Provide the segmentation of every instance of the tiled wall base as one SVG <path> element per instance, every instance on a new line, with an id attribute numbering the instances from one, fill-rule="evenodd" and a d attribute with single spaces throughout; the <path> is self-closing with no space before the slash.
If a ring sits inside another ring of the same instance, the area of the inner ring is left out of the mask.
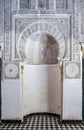
<path id="1" fill-rule="evenodd" d="M 61 123 L 59 120 L 59 116 L 54 115 L 50 114 L 31 114 L 31 115 L 24 117 L 24 122 L 22 123 L 18 121 L 4 121 L 4 122 L 2 121 L 0 128 L 0 130 L 57 130 L 55 129 L 60 130 L 84 130 L 84 122 L 80 121 L 82 122 L 78 121 L 65 121 Z"/>

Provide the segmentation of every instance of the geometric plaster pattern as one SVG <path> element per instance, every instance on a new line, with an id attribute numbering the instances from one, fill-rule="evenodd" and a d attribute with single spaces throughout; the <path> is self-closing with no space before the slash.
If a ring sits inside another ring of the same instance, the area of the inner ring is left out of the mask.
<path id="1" fill-rule="evenodd" d="M 13 28 L 12 35 L 12 43 L 13 41 L 12 50 L 13 54 L 12 56 L 12 60 L 19 60 L 17 61 L 21 60 L 18 55 L 18 47 L 17 47 L 19 44 L 19 47 L 24 46 L 21 44 L 25 44 L 27 39 L 33 34 L 31 33 L 34 33 L 38 31 L 46 32 L 48 33 L 55 38 L 59 45 L 59 51 L 60 51 L 62 52 L 58 54 L 60 54 L 59 59 L 64 60 L 69 60 L 70 58 L 70 44 L 73 44 L 71 43 L 70 42 L 70 15 L 66 14 L 48 14 L 50 15 L 46 14 L 34 14 L 28 15 L 30 14 L 25 15 L 27 14 L 22 15 L 21 13 L 21 15 L 17 14 L 19 15 L 14 15 L 13 18 L 13 24 L 12 22 L 13 27 L 12 30 Z"/>
<path id="2" fill-rule="evenodd" d="M 79 22 L 80 24 L 79 20 L 80 22 L 79 17 L 79 0 L 74 0 L 74 4 L 72 5 L 74 5 L 73 16 L 73 28 L 74 26 L 73 31 L 73 60 L 79 60 L 80 58 L 80 51 L 79 38 L 79 34 L 80 30 L 79 32 L 80 28 Z"/>
<path id="3" fill-rule="evenodd" d="M 26 9 L 24 8 L 29 9 L 40 9 L 53 10 L 61 9 L 62 10 L 69 10 L 69 11 L 73 9 L 73 5 L 72 7 L 73 3 L 72 5 L 73 1 L 74 0 L 20 0 L 20 8 L 22 9 Z"/>
<path id="4" fill-rule="evenodd" d="M 80 1 L 80 42 L 84 42 L 84 0 L 82 1 Z"/>
<path id="5" fill-rule="evenodd" d="M 65 74 L 64 74 L 66 79 L 79 79 L 81 76 L 81 72 L 80 68 L 81 66 L 80 62 L 70 61 L 72 62 L 65 62 L 64 65 Z"/>
<path id="6" fill-rule="evenodd" d="M 3 57 L 4 55 L 4 60 L 7 61 L 11 60 L 10 59 L 10 45 L 11 47 L 10 40 L 10 12 L 11 4 L 10 0 L 4 0 L 4 45 L 5 43 L 4 48 L 4 53 Z"/>
<path id="7" fill-rule="evenodd" d="M 7 79 L 18 79 L 19 77 L 19 64 L 18 63 L 14 63 L 10 62 L 12 63 L 4 63 L 4 78 Z"/>
<path id="8" fill-rule="evenodd" d="M 3 22 L 4 14 L 3 10 L 4 6 L 4 1 L 2 0 L 0 2 L 0 46 L 2 46 L 4 39 L 3 40 L 4 31 L 3 33 L 4 29 L 4 20 Z"/>
<path id="9" fill-rule="evenodd" d="M 27 10 L 20 10 L 18 15 L 15 19 L 15 23 L 13 22 L 11 26 L 10 21 L 10 13 L 11 15 L 13 12 L 13 8 L 14 10 L 18 8 L 17 6 L 13 5 L 17 3 L 18 2 L 13 2 L 13 0 L 10 3 L 10 0 L 3 0 L 1 1 L 5 2 L 4 6 L 4 20 L 5 24 L 4 25 L 0 25 L 1 27 L 2 33 L 3 33 L 2 26 L 4 26 L 4 46 L 3 44 L 4 52 L 4 59 L 6 62 L 10 61 L 11 57 L 11 49 L 13 46 L 13 55 L 12 59 L 15 60 L 19 60 L 17 53 L 17 49 L 18 50 L 16 46 L 19 41 L 19 39 L 22 33 L 25 28 L 29 27 L 30 24 L 35 22 L 36 20 L 37 24 L 39 21 L 44 21 L 49 23 L 53 25 L 51 26 L 55 26 L 56 25 L 55 22 L 58 21 L 58 27 L 59 27 L 62 34 L 64 35 L 66 47 L 65 56 L 67 58 L 63 58 L 66 60 L 70 60 L 70 51 L 71 51 L 72 55 L 71 60 L 79 60 L 80 52 L 78 43 L 79 41 L 79 26 L 80 28 L 79 23 L 80 23 L 79 18 L 79 0 L 70 0 L 70 1 L 68 0 L 68 11 L 67 8 L 63 11 L 61 6 L 59 7 L 57 7 L 59 11 L 55 13 L 54 18 L 53 15 L 48 14 L 48 12 L 46 13 L 47 15 L 39 14 L 35 15 L 35 17 L 34 18 L 32 13 L 31 16 L 23 18 L 25 17 L 22 15 L 26 15 L 27 16 L 29 12 L 25 11 Z M 66 29 L 67 27 L 66 23 L 65 25 L 64 19 L 65 21 L 67 20 L 64 15 L 71 12 L 68 12 L 69 8 L 73 11 L 72 12 L 71 14 L 73 18 L 73 23 L 72 21 L 70 22 L 72 26 L 71 29 L 71 31 L 72 35 L 69 35 L 70 31 L 68 27 L 67 32 L 63 27 L 63 21 Z M 11 38 L 10 27 L 13 33 L 14 31 L 13 39 Z M 82 37 L 84 32 L 84 28 L 83 26 L 81 29 Z M 82 0 L 80 0 L 81 2 L 81 7 L 83 7 L 84 1 Z M 30 36 L 32 33 L 31 34 L 32 28 L 30 31 Z M 15 15 L 12 15 L 11 20 L 12 22 L 12 17 Z M 82 10 L 82 16 L 84 15 Z M 3 16 L 1 16 L 0 21 L 1 20 Z M 81 18 L 83 24 L 83 18 Z M 2 41 L 2 36 L 1 37 L 1 43 Z M 10 11 L 11 9 L 12 9 L 11 14 Z M 11 8 L 11 4 L 12 4 L 12 8 Z M 60 12 L 61 14 L 61 18 L 60 16 Z M 15 14 L 17 15 L 17 13 L 14 13 Z M 61 3 L 62 1 L 60 0 L 60 1 Z M 2 12 L 1 9 L 0 12 Z M 19 15 L 21 16 L 19 17 L 18 17 Z M 13 45 L 11 44 L 12 42 L 13 44 Z M 58 1 L 59 3 L 59 0 L 57 0 Z M 58 13 L 59 13 L 59 14 L 55 14 Z M 26 25 L 25 23 L 26 20 Z M 66 31 L 66 34 L 63 33 L 65 33 Z M 18 0 L 14 0 L 16 1 Z M 1 4 L 0 6 L 2 6 Z M 35 6 L 37 7 L 37 5 Z M 55 6 L 57 6 L 56 4 Z M 35 8 L 37 9 L 39 8 Z M 27 12 L 27 14 L 25 13 Z M 48 17 L 46 16 L 48 15 Z M 18 20 L 18 24 L 17 22 Z M 22 23 L 22 27 L 21 25 Z M 73 26 L 73 30 L 72 28 Z M 0 34 L 1 36 L 2 34 Z M 68 38 L 68 42 L 67 40 Z M 71 48 L 72 50 L 70 50 Z M 22 13 L 24 14 L 21 14 Z M 52 21 L 54 22 L 51 22 Z M 59 24 L 60 23 L 62 24 Z M 83 42 L 83 39 L 82 40 Z M 71 44 L 71 47 L 70 46 Z"/>

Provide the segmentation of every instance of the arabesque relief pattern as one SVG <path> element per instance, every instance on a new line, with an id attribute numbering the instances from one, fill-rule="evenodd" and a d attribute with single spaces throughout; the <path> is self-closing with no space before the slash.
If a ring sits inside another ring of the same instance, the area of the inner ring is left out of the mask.
<path id="1" fill-rule="evenodd" d="M 80 11 L 84 8 L 83 7 L 84 2 L 81 0 L 68 0 L 65 2 L 57 0 L 56 1 L 54 0 L 51 2 L 51 0 L 48 1 L 50 2 L 46 4 L 48 5 L 44 5 L 44 9 L 40 9 L 43 7 L 40 8 L 41 4 L 40 3 L 38 7 L 38 3 L 34 0 L 34 3 L 32 0 L 31 8 L 28 9 L 26 6 L 26 8 L 21 5 L 20 0 L 16 1 L 18 0 L 12 1 L 14 0 L 1 0 L 0 3 L 0 15 L 1 13 L 0 22 L 0 45 L 2 46 L 3 50 L 3 64 L 4 68 L 3 71 L 3 76 L 5 79 L 16 78 L 19 76 L 11 77 L 13 76 L 8 77 L 7 74 L 9 72 L 6 72 L 6 76 L 4 76 L 6 71 L 5 68 L 7 65 L 4 64 L 7 63 L 9 67 L 9 65 L 10 61 L 13 65 L 15 61 L 16 62 L 18 67 L 16 68 L 19 68 L 20 56 L 19 58 L 17 46 L 21 36 L 28 35 L 30 36 L 34 31 L 35 33 L 37 28 L 40 28 L 38 29 L 43 31 L 47 30 L 49 33 L 51 29 L 51 31 L 54 37 L 55 37 L 52 27 L 50 28 L 47 24 L 47 26 L 44 25 L 43 23 L 41 27 L 40 24 L 38 24 L 34 26 L 28 27 L 35 22 L 38 23 L 40 22 L 38 21 L 42 21 L 50 23 L 53 27 L 58 26 L 59 29 L 61 33 L 64 37 L 65 44 L 65 53 L 61 60 L 70 61 L 70 60 L 79 61 L 80 59 L 80 48 L 79 41 L 83 43 L 83 39 L 79 37 L 81 37 L 83 33 L 83 29 L 82 27 L 80 31 L 80 26 L 83 21 L 84 21 L 82 17 L 80 21 L 80 17 L 83 16 L 83 10 L 81 15 Z M 25 34 L 24 30 L 26 28 L 29 27 L 29 30 L 29 31 L 25 32 L 29 34 Z M 59 3 L 60 1 L 60 7 L 59 4 L 57 6 L 56 3 Z M 58 36 L 58 40 L 60 38 L 62 37 Z M 24 35 L 21 34 L 24 32 Z M 78 7 L 80 6 L 81 8 Z M 33 9 L 35 10 L 30 10 Z M 17 71 L 16 74 L 17 76 Z M 3 13 L 2 11 L 3 9 Z"/>

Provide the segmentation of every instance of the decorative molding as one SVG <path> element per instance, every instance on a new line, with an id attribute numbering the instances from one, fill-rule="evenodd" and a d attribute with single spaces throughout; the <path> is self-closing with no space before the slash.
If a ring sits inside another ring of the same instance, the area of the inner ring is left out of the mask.
<path id="1" fill-rule="evenodd" d="M 71 12 L 73 9 L 73 0 L 32 0 L 34 1 L 28 0 L 20 0 L 19 3 L 19 8 L 20 6 L 19 10 L 20 9 L 26 10 L 24 9 L 31 10 L 29 9 L 34 10 L 34 9 L 39 10 L 37 9 L 41 10 L 56 10 L 54 11 L 59 10 L 62 12 L 63 10 L 66 11 L 66 10 Z"/>

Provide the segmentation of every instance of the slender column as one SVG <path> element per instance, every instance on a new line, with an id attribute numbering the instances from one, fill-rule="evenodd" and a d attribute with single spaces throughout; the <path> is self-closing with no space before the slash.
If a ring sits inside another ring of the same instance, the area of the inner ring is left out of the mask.
<path id="1" fill-rule="evenodd" d="M 23 114 L 23 107 L 24 109 L 23 102 L 23 93 L 24 89 L 23 91 L 24 87 L 23 76 L 24 71 L 24 67 L 25 66 L 21 65 L 21 75 L 22 87 L 22 112 Z M 23 116 L 24 115 L 22 115 L 22 116 Z M 22 121 L 23 123 L 23 120 Z"/>
<path id="2" fill-rule="evenodd" d="M 61 77 L 61 102 L 60 100 L 61 104 L 61 110 L 60 121 L 62 122 L 63 109 L 63 62 L 60 62 L 59 69 L 60 69 Z"/>

